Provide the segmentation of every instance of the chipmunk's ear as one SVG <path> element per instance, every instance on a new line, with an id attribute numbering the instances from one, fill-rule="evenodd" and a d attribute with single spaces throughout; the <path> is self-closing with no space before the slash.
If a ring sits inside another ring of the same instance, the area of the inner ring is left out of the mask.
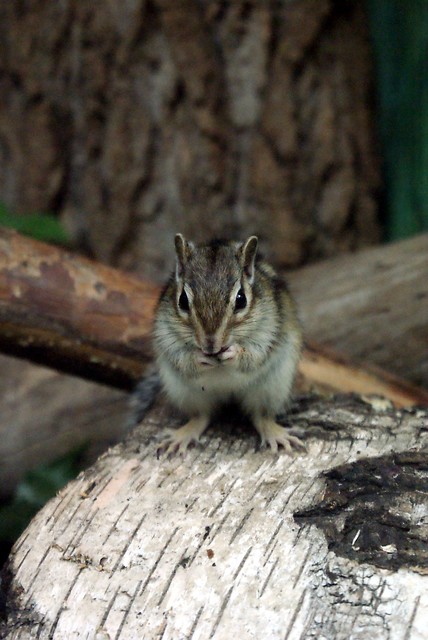
<path id="1" fill-rule="evenodd" d="M 177 258 L 176 269 L 176 277 L 177 279 L 183 276 L 185 266 L 194 246 L 186 240 L 182 234 L 179 233 L 175 235 L 175 246 Z"/>
<path id="2" fill-rule="evenodd" d="M 258 241 L 257 236 L 250 236 L 242 246 L 241 251 L 241 261 L 242 267 L 251 285 L 254 279 L 254 265 L 257 251 Z"/>

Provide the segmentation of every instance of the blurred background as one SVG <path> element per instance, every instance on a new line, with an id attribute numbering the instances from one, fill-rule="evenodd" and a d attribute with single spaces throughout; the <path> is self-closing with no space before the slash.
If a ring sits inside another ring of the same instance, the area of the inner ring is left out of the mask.
<path id="1" fill-rule="evenodd" d="M 161 283 L 172 267 L 172 235 L 178 230 L 198 241 L 216 236 L 242 238 L 256 232 L 265 251 L 280 269 L 289 269 L 393 239 L 404 238 L 428 229 L 428 2 L 421 0 L 144 0 L 81 1 L 11 0 L 0 4 L 0 223 L 42 240 L 54 243 Z M 127 400 L 124 393 L 1 356 L 0 385 L 0 497 L 0 533 L 6 550 L 32 512 L 97 452 L 122 433 Z"/>

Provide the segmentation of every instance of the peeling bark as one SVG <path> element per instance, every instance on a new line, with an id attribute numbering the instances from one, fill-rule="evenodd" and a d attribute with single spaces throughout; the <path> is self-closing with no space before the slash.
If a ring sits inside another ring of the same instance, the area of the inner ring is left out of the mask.
<path id="1" fill-rule="evenodd" d="M 292 458 L 257 449 L 255 433 L 241 420 L 226 415 L 203 436 L 201 444 L 182 458 L 157 459 L 156 451 L 162 427 L 178 423 L 158 407 L 126 442 L 109 451 L 44 507 L 15 546 L 7 566 L 8 617 L 2 632 L 7 640 L 34 638 L 108 637 L 122 640 L 142 637 L 227 639 L 236 634 L 244 638 L 309 638 L 414 640 L 424 638 L 428 605 L 425 549 L 419 543 L 427 537 L 423 521 L 427 504 L 426 457 L 428 418 L 427 410 L 394 410 L 377 401 L 365 402 L 353 395 L 324 400 L 309 396 L 298 399 L 287 416 L 290 427 L 305 431 L 308 454 Z M 391 524 L 408 533 L 406 544 L 414 557 L 410 562 L 401 554 L 402 549 L 385 534 L 388 511 Z M 346 541 L 351 555 L 331 544 L 331 534 Z M 376 553 L 381 562 L 367 554 L 367 539 Z M 361 508 L 351 530 L 346 524 L 356 515 L 355 504 Z M 365 526 L 377 532 L 377 537 L 364 535 Z M 411 536 L 411 527 L 417 527 L 418 537 Z M 393 498 L 381 507 L 387 493 Z"/>

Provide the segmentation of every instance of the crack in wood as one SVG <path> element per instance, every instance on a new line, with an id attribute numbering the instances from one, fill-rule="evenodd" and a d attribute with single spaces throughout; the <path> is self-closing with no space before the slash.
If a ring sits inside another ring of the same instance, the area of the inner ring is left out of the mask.
<path id="1" fill-rule="evenodd" d="M 195 632 L 199 621 L 203 612 L 205 606 L 201 606 L 198 611 L 194 620 L 191 628 L 186 640 L 192 640 L 193 636 Z"/>
<path id="2" fill-rule="evenodd" d="M 268 541 L 264 550 L 264 553 L 265 557 L 268 553 L 268 557 L 270 557 L 270 553 L 269 551 L 272 544 L 273 543 L 284 524 L 284 520 L 282 519 L 281 519 L 271 536 Z M 268 559 L 263 563 L 266 564 L 267 560 Z"/>
<path id="3" fill-rule="evenodd" d="M 71 555 L 79 546 L 85 534 L 90 527 L 92 522 L 97 515 L 97 511 L 90 511 L 90 509 L 87 509 L 87 516 L 89 512 L 89 517 L 83 516 L 82 521 L 82 525 L 76 533 L 76 537 L 71 539 L 68 543 L 64 551 L 64 558 L 67 554 Z M 73 548 L 71 552 L 69 552 L 69 548 Z"/>
<path id="4" fill-rule="evenodd" d="M 402 639 L 404 640 L 408 640 L 411 636 L 411 632 L 416 616 L 420 601 L 420 596 L 415 597 L 415 601 L 411 615 L 409 621 L 404 638 Z"/>
<path id="5" fill-rule="evenodd" d="M 307 594 L 307 589 L 304 589 L 294 610 L 291 617 L 284 636 L 282 640 L 288 640 L 289 637 L 297 618 L 297 617 L 301 610 L 302 606 Z"/>
<path id="6" fill-rule="evenodd" d="M 269 582 L 274 571 L 278 564 L 280 558 L 276 558 L 276 559 L 272 565 L 272 566 L 260 590 L 258 597 L 261 598 Z"/>
<path id="7" fill-rule="evenodd" d="M 179 529 L 179 527 L 176 527 L 171 534 L 167 540 L 159 553 L 157 558 L 150 571 L 145 581 L 144 582 L 139 595 L 140 596 L 143 594 L 150 580 L 157 568 L 166 550 L 172 541 Z"/>
<path id="8" fill-rule="evenodd" d="M 125 611 L 115 636 L 115 640 L 119 640 L 122 630 L 123 629 L 132 607 L 141 586 L 142 580 L 140 580 L 137 584 L 132 596 L 129 600 L 128 605 Z"/>
<path id="9" fill-rule="evenodd" d="M 169 577 L 167 578 L 165 586 L 163 590 L 157 603 L 157 607 L 161 605 L 166 595 L 177 572 L 179 568 L 185 569 L 187 565 L 186 564 L 187 557 L 186 555 L 188 548 L 186 548 L 183 552 L 181 557 L 175 565 Z"/>
<path id="10" fill-rule="evenodd" d="M 241 532 L 254 510 L 254 506 L 252 508 L 248 510 L 239 523 L 233 532 L 229 542 L 229 544 L 232 544 L 240 532 Z"/>
<path id="11" fill-rule="evenodd" d="M 233 490 L 237 482 L 237 479 L 234 479 L 232 483 L 230 484 L 227 492 L 223 495 L 221 499 L 213 509 L 209 511 L 208 516 L 211 518 L 215 515 L 217 511 L 221 509 L 223 506 L 225 502 L 230 496 L 233 492 Z"/>
<path id="12" fill-rule="evenodd" d="M 228 591 L 226 595 L 223 599 L 216 619 L 211 630 L 211 632 L 209 636 L 210 639 L 213 638 L 220 623 L 221 619 L 228 604 L 234 587 L 232 585 Z"/>
<path id="13" fill-rule="evenodd" d="M 233 580 L 235 580 L 241 571 L 252 550 L 252 547 L 249 547 L 246 552 L 239 564 L 233 575 Z"/>
<path id="14" fill-rule="evenodd" d="M 307 566 L 308 560 L 311 554 L 313 554 L 313 550 L 311 546 L 310 545 L 301 564 L 298 570 L 295 578 L 293 581 L 293 589 L 296 588 L 298 582 L 306 566 Z"/>
<path id="15" fill-rule="evenodd" d="M 121 587 L 119 586 L 118 586 L 110 600 L 107 605 L 103 613 L 101 620 L 100 619 L 99 629 L 103 629 L 104 626 L 108 618 L 110 612 L 116 599 L 118 594 Z"/>
<path id="16" fill-rule="evenodd" d="M 33 584 L 36 581 L 38 573 L 46 558 L 49 554 L 51 552 L 52 548 L 51 546 L 48 546 L 42 556 L 40 560 L 37 564 L 35 568 L 34 572 L 32 576 L 32 580 Z M 31 597 L 31 595 L 27 600 L 25 604 L 25 608 L 27 609 L 30 607 Z"/>
<path id="17" fill-rule="evenodd" d="M 140 529 L 143 523 L 147 516 L 145 512 L 132 532 L 131 536 L 127 539 L 125 544 L 112 570 L 113 573 L 118 569 L 125 555 L 133 541 L 137 533 Z"/>
<path id="18" fill-rule="evenodd" d="M 17 572 L 18 573 L 28 554 L 31 550 L 30 546 L 22 555 L 22 558 L 19 563 L 18 563 L 16 568 Z M 19 551 L 19 547 L 16 551 L 18 553 Z"/>
<path id="19" fill-rule="evenodd" d="M 56 629 L 58 625 L 60 618 L 62 614 L 67 608 L 67 602 L 84 568 L 79 568 L 74 578 L 71 582 L 69 587 L 62 601 L 59 609 L 51 626 L 49 630 L 48 635 L 49 640 L 51 640 L 54 638 Z"/>
<path id="20" fill-rule="evenodd" d="M 120 513 L 117 518 L 112 524 L 101 544 L 102 548 L 106 544 L 113 532 L 117 530 L 117 526 L 124 514 L 128 509 L 130 504 L 126 504 Z"/>
<path id="21" fill-rule="evenodd" d="M 211 529 L 210 536 L 210 544 L 212 544 L 218 534 L 222 531 L 223 527 L 229 518 L 230 516 L 230 512 L 227 512 L 224 516 L 220 523 L 213 532 Z"/>

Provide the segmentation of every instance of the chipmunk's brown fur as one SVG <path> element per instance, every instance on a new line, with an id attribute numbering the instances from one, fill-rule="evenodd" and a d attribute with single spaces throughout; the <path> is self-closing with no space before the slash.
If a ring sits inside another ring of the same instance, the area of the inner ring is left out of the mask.
<path id="1" fill-rule="evenodd" d="M 177 258 L 176 269 L 161 297 L 156 315 L 154 331 L 154 346 L 162 384 L 170 401 L 190 417 L 189 423 L 178 429 L 171 431 L 161 447 L 169 452 L 186 449 L 191 441 L 198 440 L 218 406 L 232 399 L 238 402 L 250 417 L 262 440 L 276 451 L 279 444 L 290 452 L 292 447 L 305 449 L 300 441 L 275 422 L 275 418 L 287 405 L 301 349 L 302 338 L 294 304 L 284 283 L 269 264 L 257 259 L 257 237 L 251 236 L 245 243 L 215 241 L 206 245 L 196 246 L 179 234 L 175 238 Z"/>

